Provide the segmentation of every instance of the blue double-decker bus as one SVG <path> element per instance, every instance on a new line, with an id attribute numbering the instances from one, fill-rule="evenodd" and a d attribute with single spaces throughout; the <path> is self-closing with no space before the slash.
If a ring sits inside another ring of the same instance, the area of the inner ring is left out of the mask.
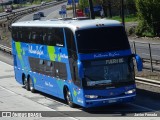
<path id="1" fill-rule="evenodd" d="M 140 57 L 137 55 L 132 54 L 128 39 L 123 26 L 120 22 L 112 20 L 97 19 L 95 20 L 62 20 L 32 21 L 20 22 L 12 24 L 12 49 L 14 61 L 15 80 L 26 87 L 26 89 L 32 92 L 36 90 L 46 93 L 65 100 L 69 106 L 74 107 L 76 104 L 87 108 L 89 107 L 104 106 L 110 104 L 121 103 L 125 103 L 133 101 L 136 95 L 135 75 L 133 57 L 137 63 L 137 67 L 139 71 L 142 70 L 142 63 Z"/>

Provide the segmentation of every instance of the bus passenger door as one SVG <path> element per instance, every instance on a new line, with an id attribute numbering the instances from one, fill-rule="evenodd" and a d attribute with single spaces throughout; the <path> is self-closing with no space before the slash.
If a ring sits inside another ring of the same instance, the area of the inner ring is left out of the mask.
<path id="1" fill-rule="evenodd" d="M 73 33 L 70 29 L 66 28 L 65 29 L 66 41 L 67 45 L 68 57 L 69 61 L 70 71 L 72 82 L 72 84 L 70 88 L 72 89 L 71 91 L 73 99 L 73 103 L 74 102 L 77 104 L 82 105 L 83 103 L 83 90 L 80 88 L 82 88 L 81 85 L 81 81 L 78 76 L 78 68 L 77 63 L 78 57 L 77 55 L 75 42 Z"/>

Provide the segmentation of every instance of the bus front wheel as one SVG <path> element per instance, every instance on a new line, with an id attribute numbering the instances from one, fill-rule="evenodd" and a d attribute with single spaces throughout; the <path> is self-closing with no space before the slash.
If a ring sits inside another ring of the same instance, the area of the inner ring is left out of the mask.
<path id="1" fill-rule="evenodd" d="M 74 105 L 73 100 L 71 94 L 69 90 L 67 90 L 66 93 L 66 100 L 68 105 L 73 108 L 75 107 L 75 103 Z"/>

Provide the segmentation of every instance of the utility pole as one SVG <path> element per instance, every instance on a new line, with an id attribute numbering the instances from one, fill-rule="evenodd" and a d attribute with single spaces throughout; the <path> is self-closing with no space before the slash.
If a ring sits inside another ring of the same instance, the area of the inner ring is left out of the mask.
<path id="1" fill-rule="evenodd" d="M 73 18 L 77 17 L 76 16 L 76 11 L 75 4 L 75 0 L 72 0 L 72 4 L 73 14 Z"/>
<path id="2" fill-rule="evenodd" d="M 90 15 L 90 19 L 95 19 L 94 11 L 93 7 L 93 3 L 92 0 L 88 0 L 89 4 Z"/>
<path id="3" fill-rule="evenodd" d="M 125 29 L 125 24 L 124 11 L 124 0 L 121 0 L 121 11 L 122 23 L 124 26 Z"/>
<path id="4" fill-rule="evenodd" d="M 111 1 L 109 0 L 108 3 L 109 13 L 109 17 L 112 18 L 112 10 L 111 5 Z"/>

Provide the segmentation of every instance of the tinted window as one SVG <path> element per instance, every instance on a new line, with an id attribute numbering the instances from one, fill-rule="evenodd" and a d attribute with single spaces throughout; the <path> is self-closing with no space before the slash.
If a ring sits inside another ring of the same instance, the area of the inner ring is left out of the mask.
<path id="1" fill-rule="evenodd" d="M 116 50 L 121 50 L 128 49 L 130 48 L 127 36 L 126 35 L 125 31 L 123 27 L 119 26 L 120 27 L 112 27 L 98 28 L 90 29 L 80 30 L 76 32 L 77 41 L 78 47 L 78 51 L 81 53 L 87 53 L 102 52 Z"/>
<path id="2" fill-rule="evenodd" d="M 12 36 L 14 41 L 17 41 L 29 43 L 40 44 L 54 46 L 64 47 L 64 39 L 63 28 L 46 28 L 30 27 L 13 27 L 12 30 Z"/>
<path id="3" fill-rule="evenodd" d="M 49 76 L 58 78 L 59 79 L 67 80 L 67 71 L 66 64 L 64 63 L 53 61 L 41 60 L 43 59 L 29 57 L 29 61 L 30 65 L 32 71 L 35 72 Z"/>
<path id="4" fill-rule="evenodd" d="M 19 41 L 17 40 L 18 36 L 18 28 L 14 27 L 12 29 L 12 37 L 14 41 Z"/>
<path id="5" fill-rule="evenodd" d="M 67 45 L 67 48 L 71 50 L 76 51 L 75 43 L 74 38 L 73 32 L 69 29 L 67 28 L 65 28 L 65 32 Z"/>
<path id="6" fill-rule="evenodd" d="M 63 29 L 61 28 L 54 28 L 54 39 L 56 42 L 56 46 L 62 46 L 60 47 L 64 46 L 64 38 Z"/>

